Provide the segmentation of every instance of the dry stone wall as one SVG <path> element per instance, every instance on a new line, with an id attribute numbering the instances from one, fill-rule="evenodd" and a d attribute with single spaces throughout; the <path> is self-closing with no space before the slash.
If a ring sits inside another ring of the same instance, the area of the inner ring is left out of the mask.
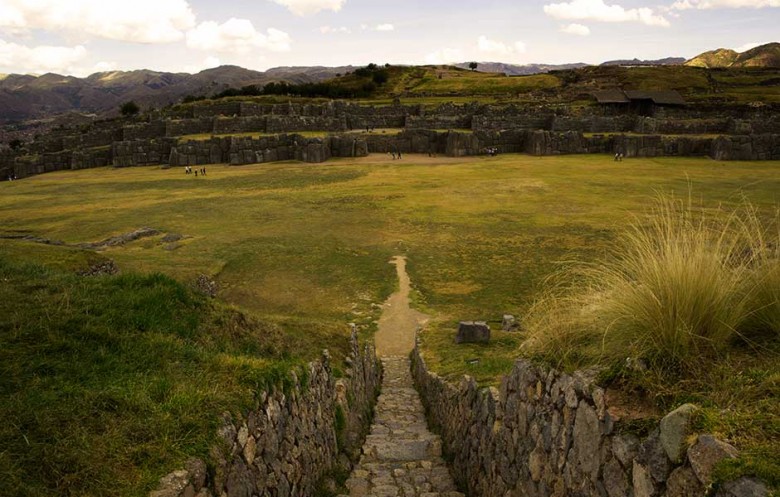
<path id="1" fill-rule="evenodd" d="M 641 438 L 626 431 L 612 416 L 605 401 L 605 392 L 593 382 L 594 373 L 580 372 L 570 375 L 540 367 L 522 359 L 517 360 L 513 369 L 502 381 L 500 388 L 478 389 L 474 380 L 467 376 L 457 385 L 448 382 L 427 369 L 418 347 L 412 354 L 413 376 L 426 408 L 429 423 L 442 437 L 445 455 L 451 460 L 454 474 L 460 487 L 473 497 L 551 497 L 627 497 L 691 497 L 705 495 L 715 464 L 724 458 L 736 456 L 735 448 L 708 435 L 701 435 L 688 447 L 692 406 L 684 406 L 670 414 L 648 436 Z M 717 497 L 759 497 L 767 495 L 767 487 L 761 482 L 748 477 L 724 485 L 715 493 Z"/>
<path id="2" fill-rule="evenodd" d="M 488 148 L 496 148 L 499 153 L 527 153 L 535 155 L 622 153 L 627 157 L 708 156 L 718 160 L 780 160 L 780 118 L 776 114 L 776 106 L 723 108 L 665 109 L 652 118 L 627 115 L 605 115 L 597 109 L 575 112 L 569 109 L 549 109 L 529 107 L 444 104 L 434 109 L 427 109 L 420 105 L 365 106 L 342 102 L 307 104 L 264 104 L 230 101 L 157 112 L 148 122 L 104 121 L 76 128 L 55 129 L 4 159 L 6 171 L 13 169 L 18 177 L 65 169 L 78 169 L 112 164 L 119 167 L 160 164 L 197 165 L 221 163 L 244 164 L 282 160 L 324 161 L 331 157 L 359 157 L 371 152 L 385 153 L 389 152 L 441 154 L 454 157 L 484 154 Z M 214 135 L 205 143 L 188 143 L 177 146 L 174 138 L 196 134 Z M 329 137 L 313 140 L 286 133 L 313 131 L 330 133 Z M 231 134 L 274 134 L 279 136 L 232 141 Z M 378 128 L 396 128 L 399 133 L 372 132 Z M 373 131 L 358 135 L 346 131 L 364 129 Z"/>
<path id="3" fill-rule="evenodd" d="M 223 415 L 218 432 L 220 441 L 214 448 L 211 455 L 213 470 L 208 472 L 203 461 L 191 460 L 185 468 L 167 475 L 150 497 L 242 497 L 263 496 L 286 497 L 312 497 L 318 483 L 333 469 L 349 470 L 357 460 L 363 440 L 370 426 L 371 414 L 381 380 L 381 370 L 372 345 L 359 346 L 356 335 L 353 331 L 345 378 L 335 379 L 327 351 L 321 359 L 308 364 L 306 382 L 292 374 L 292 387 L 287 389 L 277 388 L 258 393 L 260 407 L 240 416 Z"/>

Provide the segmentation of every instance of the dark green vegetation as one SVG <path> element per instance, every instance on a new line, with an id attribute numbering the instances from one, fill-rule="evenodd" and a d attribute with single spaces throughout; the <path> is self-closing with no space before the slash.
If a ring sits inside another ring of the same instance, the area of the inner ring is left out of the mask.
<path id="1" fill-rule="evenodd" d="M 656 192 L 701 196 L 704 210 L 740 205 L 746 196 L 764 217 L 773 216 L 780 188 L 776 162 L 717 163 L 706 159 L 631 159 L 619 163 L 606 156 L 505 157 L 437 158 L 409 156 L 398 162 L 384 156 L 337 160 L 321 165 L 286 163 L 241 167 L 209 166 L 209 176 L 196 179 L 175 169 L 140 168 L 58 172 L 0 185 L 0 223 L 3 232 L 25 233 L 69 243 L 96 241 L 145 226 L 186 236 L 180 242 L 164 242 L 162 234 L 82 257 L 109 257 L 127 276 L 86 278 L 64 273 L 65 262 L 45 280 L 30 279 L 30 269 L 10 269 L 2 319 L 12 322 L 16 313 L 35 313 L 2 330 L 4 341 L 35 333 L 46 313 L 66 323 L 103 299 L 102 309 L 122 304 L 122 317 L 134 315 L 127 305 L 103 294 L 116 293 L 128 301 L 142 282 L 163 291 L 145 302 L 173 303 L 166 322 L 135 318 L 120 325 L 117 341 L 127 335 L 185 344 L 166 357 L 199 357 L 197 352 L 225 310 L 195 296 L 165 277 L 131 275 L 163 273 L 189 286 L 199 274 L 208 274 L 219 283 L 219 297 L 265 323 L 257 328 L 278 330 L 280 346 L 249 353 L 238 344 L 221 356 L 230 364 L 234 355 L 262 370 L 274 363 L 286 368 L 297 359 L 309 359 L 328 346 L 337 358 L 346 342 L 347 322 L 355 322 L 370 332 L 378 312 L 373 304 L 381 303 L 395 286 L 395 271 L 387 262 L 395 254 L 406 254 L 417 306 L 435 318 L 421 338 L 429 367 L 451 379 L 468 372 L 483 385 L 493 384 L 511 365 L 526 334 L 497 332 L 488 346 L 455 346 L 453 338 L 457 320 L 488 319 L 495 330 L 503 313 L 514 313 L 522 321 L 533 300 L 546 288 L 545 279 L 568 260 L 606 260 L 632 214 L 640 215 Z M 630 385 L 656 405 L 665 408 L 686 399 L 707 407 L 701 425 L 738 443 L 754 464 L 772 471 L 770 450 L 778 444 L 778 362 L 766 351 L 743 347 L 706 369 L 702 375 L 673 383 L 649 377 L 643 385 L 618 368 L 605 376 L 616 385 Z M 19 268 L 20 260 L 60 260 L 62 256 L 32 252 L 54 250 L 47 246 L 3 242 L 6 267 Z M 60 281 L 97 297 L 62 298 L 46 289 Z M 56 458 L 72 458 L 87 452 L 64 444 Z M 11 426 L 7 445 L 18 448 L 26 441 Z M 37 416 L 52 416 L 69 406 L 53 403 Z M 35 376 L 14 374 L 2 378 L 34 385 Z M 41 303 L 29 310 L 19 305 L 38 293 Z M 192 310 L 198 318 L 194 331 L 182 328 Z M 238 382 L 215 366 L 217 381 Z M 116 369 L 119 385 L 129 384 L 124 367 Z M 149 361 L 170 373 L 177 373 L 170 363 Z M 72 426 L 50 437 L 61 438 L 81 428 Z M 177 454 L 202 449 L 205 438 Z M 88 394 L 97 397 L 107 389 L 97 384 Z M 205 409 L 200 427 L 214 422 Z M 162 322 L 159 333 L 141 332 Z M 14 359 L 10 366 L 21 371 L 25 363 Z M 42 280 L 40 291 L 24 286 Z M 84 374 L 86 367 L 74 368 L 73 375 Z M 232 405 L 245 405 L 238 395 Z"/>
<path id="2" fill-rule="evenodd" d="M 145 495 L 165 471 L 182 465 L 188 456 L 206 456 L 214 438 L 218 416 L 226 410 L 238 411 L 254 405 L 256 389 L 280 381 L 300 362 L 299 347 L 277 326 L 251 319 L 236 310 L 209 301 L 169 277 L 157 274 L 86 277 L 75 274 L 103 261 L 101 256 L 86 251 L 0 240 L 0 419 L 0 478 L 5 496 L 87 495 Z"/>

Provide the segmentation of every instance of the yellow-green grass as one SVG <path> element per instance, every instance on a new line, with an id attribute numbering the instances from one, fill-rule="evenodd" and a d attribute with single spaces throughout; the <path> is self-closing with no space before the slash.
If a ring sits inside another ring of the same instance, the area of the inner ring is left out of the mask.
<path id="1" fill-rule="evenodd" d="M 500 74 L 492 74 L 473 72 L 459 72 L 452 75 L 448 74 L 440 78 L 433 74 L 412 82 L 405 89 L 406 93 L 412 95 L 444 95 L 448 94 L 457 95 L 484 95 L 493 96 L 497 94 L 503 94 L 524 93 L 537 90 L 554 89 L 560 86 L 559 78 L 551 75 L 515 76 L 511 77 Z"/>
<path id="2" fill-rule="evenodd" d="M 443 320 L 442 332 L 449 333 L 458 319 L 499 319 L 504 312 L 523 313 L 544 278 L 564 259 L 602 256 L 628 213 L 639 210 L 655 190 L 688 191 L 688 180 L 709 205 L 735 201 L 743 192 L 764 209 L 776 201 L 780 183 L 776 162 L 717 163 L 706 159 L 633 159 L 616 163 L 606 156 L 535 157 L 506 155 L 492 158 L 431 159 L 412 156 L 396 163 L 383 156 L 338 160 L 320 165 L 286 163 L 244 167 L 210 166 L 207 178 L 194 178 L 179 171 L 154 168 L 110 169 L 53 173 L 0 185 L 0 221 L 5 230 L 27 230 L 37 235 L 73 243 L 97 240 L 145 226 L 190 236 L 168 251 L 157 236 L 105 251 L 122 268 L 146 272 L 159 271 L 189 282 L 202 272 L 217 277 L 222 298 L 256 312 L 294 320 L 340 322 L 355 320 L 369 324 L 375 317 L 370 304 L 380 302 L 394 284 L 392 268 L 384 263 L 394 252 L 407 253 L 413 278 L 428 308 Z M 454 356 L 442 355 L 442 368 L 458 373 L 462 365 Z"/>
<path id="3" fill-rule="evenodd" d="M 278 133 L 252 132 L 242 132 L 221 134 L 205 133 L 199 134 L 183 135 L 177 138 L 180 144 L 189 141 L 206 141 L 213 138 L 240 137 L 241 138 L 258 138 L 272 136 L 277 136 L 281 134 L 295 134 L 310 138 L 320 138 L 325 137 L 330 133 L 326 131 L 292 131 L 294 132 Z"/>
<path id="4" fill-rule="evenodd" d="M 198 178 L 155 167 L 58 172 L 0 185 L 0 225 L 3 231 L 15 230 L 71 243 L 94 241 L 145 226 L 189 236 L 174 248 L 154 237 L 102 252 L 126 271 L 162 272 L 189 283 L 200 273 L 214 276 L 220 286 L 219 297 L 281 327 L 313 351 L 345 340 L 345 322 L 355 322 L 370 330 L 377 315 L 376 307 L 395 287 L 395 270 L 386 262 L 395 254 L 407 255 L 417 306 L 435 317 L 422 336 L 425 357 L 433 369 L 452 379 L 466 372 L 478 378 L 481 384 L 494 384 L 511 366 L 523 334 L 496 333 L 494 342 L 486 346 L 455 346 L 453 336 L 458 320 L 487 319 L 495 329 L 504 312 L 522 318 L 547 276 L 559 268 L 562 260 L 604 258 L 631 213 L 640 213 L 657 190 L 683 195 L 692 189 L 707 208 L 740 203 L 744 195 L 764 213 L 779 202 L 780 178 L 778 162 L 719 162 L 698 158 L 639 158 L 616 162 L 606 155 L 538 157 L 519 155 L 464 158 L 405 156 L 401 162 L 377 155 L 361 159 L 337 159 L 324 164 L 279 163 L 238 167 L 208 166 L 208 177 Z M 707 383 L 695 397 L 715 404 Z"/>

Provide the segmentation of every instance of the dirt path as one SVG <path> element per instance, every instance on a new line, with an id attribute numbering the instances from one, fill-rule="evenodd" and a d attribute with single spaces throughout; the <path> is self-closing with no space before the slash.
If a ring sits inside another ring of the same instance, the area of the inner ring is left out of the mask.
<path id="1" fill-rule="evenodd" d="M 440 437 L 427 430 L 424 410 L 418 393 L 414 388 L 410 370 L 409 352 L 413 349 L 416 329 L 427 320 L 427 316 L 409 308 L 410 281 L 406 271 L 406 260 L 398 255 L 391 263 L 396 264 L 400 287 L 399 291 L 391 295 L 384 305 L 375 341 L 383 366 L 382 391 L 378 399 L 370 434 L 366 438 L 359 464 L 354 469 L 346 483 L 350 495 L 340 497 L 464 497 L 456 489 L 453 479 L 441 455 L 442 446 Z"/>
<path id="2" fill-rule="evenodd" d="M 400 288 L 398 292 L 392 294 L 383 305 L 383 311 L 379 321 L 378 328 L 375 338 L 376 349 L 379 357 L 400 356 L 406 357 L 414 347 L 416 329 L 428 321 L 428 316 L 409 307 L 410 280 L 406 270 L 406 258 L 397 255 L 390 263 L 396 265 Z"/>

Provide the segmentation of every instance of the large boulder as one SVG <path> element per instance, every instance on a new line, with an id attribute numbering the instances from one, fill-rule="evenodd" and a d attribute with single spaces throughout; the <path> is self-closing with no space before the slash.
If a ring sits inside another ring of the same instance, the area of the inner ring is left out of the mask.
<path id="1" fill-rule="evenodd" d="M 456 343 L 488 343 L 490 339 L 490 327 L 485 322 L 479 321 L 464 321 L 459 323 L 459 324 L 456 336 Z"/>

